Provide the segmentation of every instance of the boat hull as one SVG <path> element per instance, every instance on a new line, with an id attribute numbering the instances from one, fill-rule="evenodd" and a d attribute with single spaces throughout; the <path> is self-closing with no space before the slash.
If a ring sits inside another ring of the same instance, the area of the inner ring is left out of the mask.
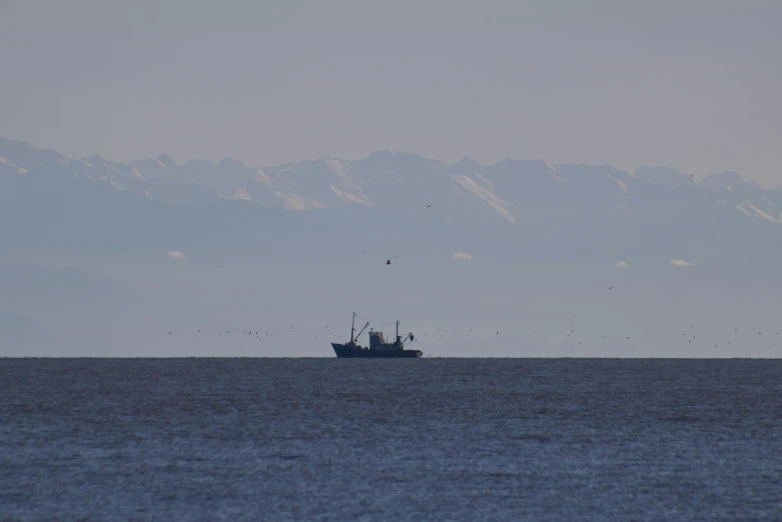
<path id="1" fill-rule="evenodd" d="M 332 346 L 338 358 L 419 358 L 424 354 L 418 350 L 390 349 L 392 350 L 373 350 L 356 345 L 332 343 Z"/>

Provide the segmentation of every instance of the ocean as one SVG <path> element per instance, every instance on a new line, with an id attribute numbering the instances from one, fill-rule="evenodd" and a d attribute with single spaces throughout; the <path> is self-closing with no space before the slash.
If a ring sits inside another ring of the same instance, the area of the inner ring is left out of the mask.
<path id="1" fill-rule="evenodd" d="M 782 520 L 782 360 L 589 359 L 430 359 L 408 360 L 217 358 L 179 359 L 0 359 L 0 520 L 271 520 L 275 521 L 428 520 Z"/>

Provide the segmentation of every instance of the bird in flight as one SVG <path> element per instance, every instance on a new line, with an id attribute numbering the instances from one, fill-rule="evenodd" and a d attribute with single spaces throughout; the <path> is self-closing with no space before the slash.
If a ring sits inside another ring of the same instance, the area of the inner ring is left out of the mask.
<path id="1" fill-rule="evenodd" d="M 427 208 L 430 208 L 431 207 L 431 203 L 430 205 L 427 205 Z"/>
<path id="2" fill-rule="evenodd" d="M 386 261 L 386 265 L 391 265 L 391 261 L 390 259 Z"/>
<path id="3" fill-rule="evenodd" d="M 611 290 L 613 287 L 614 286 L 611 286 L 607 289 Z"/>

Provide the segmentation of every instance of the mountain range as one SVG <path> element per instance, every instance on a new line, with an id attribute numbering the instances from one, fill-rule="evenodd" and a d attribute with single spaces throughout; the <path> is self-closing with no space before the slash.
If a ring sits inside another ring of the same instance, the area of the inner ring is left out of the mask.
<path id="1" fill-rule="evenodd" d="M 0 138 L 0 217 L 4 218 L 0 231 L 6 244 L 70 247 L 163 248 L 170 243 L 197 250 L 212 245 L 248 248 L 248 237 L 265 246 L 285 244 L 275 253 L 307 256 L 363 250 L 384 242 L 400 242 L 408 249 L 441 254 L 472 248 L 484 254 L 527 258 L 628 257 L 658 253 L 663 256 L 718 256 L 723 261 L 737 258 L 736 242 L 748 244 L 758 256 L 779 249 L 777 240 L 782 224 L 782 187 L 768 191 L 732 172 L 711 175 L 699 183 L 674 168 L 640 167 L 631 173 L 606 165 L 553 165 L 541 160 L 504 160 L 486 167 L 466 158 L 454 165 L 394 150 L 377 151 L 362 160 L 348 160 L 330 157 L 270 167 L 248 167 L 228 157 L 217 163 L 196 159 L 180 164 L 164 153 L 156 158 L 119 163 L 96 156 L 71 159 L 51 149 L 39 149 L 22 142 Z"/>
<path id="2" fill-rule="evenodd" d="M 512 224 L 530 212 L 546 206 L 566 205 L 576 209 L 612 208 L 630 214 L 647 204 L 664 204 L 669 200 L 704 197 L 709 203 L 750 217 L 782 223 L 782 213 L 777 207 L 782 189 L 764 190 L 733 172 L 710 175 L 699 183 L 675 169 L 663 167 L 641 167 L 630 173 L 605 165 L 552 165 L 540 160 L 505 160 L 484 167 L 466 157 L 457 164 L 449 164 L 417 155 L 390 150 L 376 151 L 360 161 L 329 157 L 270 167 L 247 167 L 241 161 L 225 158 L 216 164 L 206 160 L 191 160 L 179 165 L 166 153 L 151 159 L 119 163 L 95 155 L 79 159 L 70 159 L 52 149 L 37 149 L 26 143 L 0 137 L 0 173 L 7 176 L 15 174 L 29 179 L 48 174 L 75 180 L 88 180 L 109 190 L 123 192 L 165 204 L 201 204 L 224 200 L 249 201 L 266 207 L 299 210 L 348 207 L 354 205 L 382 208 L 436 204 L 455 212 L 458 207 L 483 206 L 500 218 Z"/>

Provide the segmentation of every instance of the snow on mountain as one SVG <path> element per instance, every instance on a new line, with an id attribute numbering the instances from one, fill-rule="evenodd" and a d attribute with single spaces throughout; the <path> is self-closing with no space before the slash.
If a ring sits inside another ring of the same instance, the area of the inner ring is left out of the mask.
<path id="1" fill-rule="evenodd" d="M 0 157 L 0 164 L 6 165 L 7 166 L 15 170 L 17 174 L 24 174 L 28 171 L 27 170 L 12 163 L 4 159 L 6 158 Z"/>
<path id="2" fill-rule="evenodd" d="M 779 217 L 777 218 L 770 214 L 762 210 L 748 201 L 745 201 L 735 207 L 737 210 L 748 216 L 753 217 L 761 218 L 768 221 L 775 223 L 782 223 L 782 212 L 779 213 Z"/>
<path id="3" fill-rule="evenodd" d="M 343 199 L 369 207 L 373 206 L 371 202 L 365 194 L 363 189 L 358 181 L 351 178 L 348 174 L 351 168 L 350 164 L 346 162 L 341 162 L 335 159 L 324 159 L 326 164 L 339 178 L 343 186 L 343 190 L 330 185 L 335 194 Z"/>
<path id="4" fill-rule="evenodd" d="M 493 183 L 476 172 L 477 177 L 483 183 L 479 183 L 467 176 L 462 174 L 451 174 L 451 176 L 458 185 L 468 191 L 474 194 L 494 210 L 502 217 L 515 224 L 516 219 L 511 211 L 512 207 L 506 202 L 499 198 L 494 192 Z"/>
<path id="5" fill-rule="evenodd" d="M 302 196 L 295 194 L 275 191 L 274 195 L 283 200 L 286 209 L 291 210 L 306 210 L 320 208 L 325 208 L 325 205 L 321 203 L 316 199 Z"/>
<path id="6" fill-rule="evenodd" d="M 604 165 L 552 165 L 544 161 L 507 159 L 485 167 L 466 157 L 452 165 L 413 154 L 389 150 L 377 151 L 362 159 L 351 160 L 329 157 L 277 166 L 251 167 L 227 157 L 216 164 L 206 160 L 191 160 L 179 165 L 165 153 L 151 159 L 117 163 L 95 155 L 73 161 L 50 149 L 37 149 L 21 142 L 0 138 L 0 175 L 26 173 L 40 180 L 68 174 L 67 179 L 89 180 L 112 191 L 163 204 L 202 205 L 227 200 L 296 211 L 361 207 L 388 213 L 428 219 L 465 229 L 500 223 L 508 225 L 544 223 L 540 220 L 586 219 L 609 221 L 662 219 L 663 214 L 705 215 L 716 212 L 730 220 L 751 217 L 774 223 L 782 221 L 777 204 L 782 198 L 782 190 L 766 191 L 733 172 L 711 175 L 698 184 L 674 168 L 640 167 L 632 174 Z"/>
<path id="7" fill-rule="evenodd" d="M 252 201 L 252 198 L 245 189 L 240 187 L 236 189 L 236 190 L 232 195 L 228 197 L 228 199 L 237 200 Z"/>

